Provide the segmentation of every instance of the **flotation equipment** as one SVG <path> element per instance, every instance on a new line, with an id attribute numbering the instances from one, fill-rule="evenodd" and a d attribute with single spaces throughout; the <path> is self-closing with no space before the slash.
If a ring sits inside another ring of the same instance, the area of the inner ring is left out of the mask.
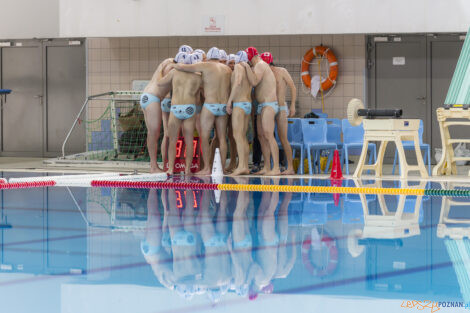
<path id="1" fill-rule="evenodd" d="M 338 250 L 336 244 L 336 240 L 332 238 L 324 232 L 321 238 L 321 243 L 322 247 L 326 247 L 328 251 L 328 263 L 323 267 L 316 266 L 312 261 L 310 255 L 310 251 L 312 248 L 312 240 L 310 235 L 306 236 L 306 237 L 302 243 L 302 247 L 301 251 L 302 257 L 302 261 L 305 267 L 313 276 L 320 277 L 324 277 L 330 275 L 334 272 L 337 267 L 338 263 Z"/>
<path id="2" fill-rule="evenodd" d="M 338 75 L 338 61 L 335 55 L 331 49 L 325 46 L 321 45 L 310 49 L 307 51 L 303 58 L 301 66 L 301 75 L 303 83 L 310 91 L 311 87 L 311 77 L 309 69 L 312 62 L 314 58 L 326 58 L 328 62 L 328 71 L 327 69 L 328 76 L 321 81 L 321 90 L 325 91 L 331 88 L 336 84 L 336 80 Z"/>

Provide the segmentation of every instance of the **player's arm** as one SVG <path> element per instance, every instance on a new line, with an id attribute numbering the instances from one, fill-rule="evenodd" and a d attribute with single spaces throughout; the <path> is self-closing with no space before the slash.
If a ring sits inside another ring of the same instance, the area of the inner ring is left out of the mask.
<path id="1" fill-rule="evenodd" d="M 157 80 L 161 80 L 164 76 L 163 73 L 166 67 L 169 63 L 173 63 L 173 59 L 171 58 L 167 58 L 169 59 L 164 60 L 158 67 L 156 71 L 157 75 Z"/>
<path id="2" fill-rule="evenodd" d="M 200 72 L 202 73 L 206 67 L 204 63 L 199 63 L 195 64 L 176 64 L 172 67 L 180 71 L 187 72 L 191 73 Z"/>
<path id="3" fill-rule="evenodd" d="M 232 105 L 233 99 L 239 90 L 242 82 L 242 78 L 243 76 L 241 71 L 239 70 L 241 69 L 235 69 L 234 76 L 235 74 L 235 79 L 234 83 L 231 87 L 231 91 L 227 104 L 227 112 L 228 114 L 232 114 Z M 243 67 L 242 70 L 244 70 Z"/>
<path id="4" fill-rule="evenodd" d="M 266 69 L 266 67 L 264 67 L 262 63 L 258 63 L 254 68 L 254 70 L 252 70 L 250 66 L 246 63 L 240 63 L 245 67 L 247 75 L 249 81 L 252 86 L 257 86 L 260 82 Z"/>
<path id="5" fill-rule="evenodd" d="M 172 70 L 160 80 L 157 85 L 160 87 L 168 87 L 166 86 L 171 85 L 174 73 L 174 70 Z"/>
<path id="6" fill-rule="evenodd" d="M 295 116 L 296 110 L 295 106 L 297 95 L 297 89 L 293 80 L 291 76 L 287 70 L 283 70 L 283 78 L 288 86 L 290 90 L 291 94 L 291 102 L 289 112 L 289 117 L 291 117 Z"/>

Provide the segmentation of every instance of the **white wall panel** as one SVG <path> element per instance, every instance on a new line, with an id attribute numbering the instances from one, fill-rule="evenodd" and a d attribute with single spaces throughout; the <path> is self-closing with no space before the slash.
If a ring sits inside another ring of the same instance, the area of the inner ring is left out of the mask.
<path id="1" fill-rule="evenodd" d="M 402 33 L 425 32 L 466 32 L 470 24 L 470 0 L 396 0 L 392 1 L 374 0 L 332 0 L 328 1 L 304 0 L 283 1 L 279 0 L 171 0 L 60 0 L 60 36 L 108 37 L 137 36 L 207 35 L 202 32 L 202 18 L 207 15 L 218 15 L 225 16 L 225 35 L 309 34 L 362 33 Z"/>
<path id="2" fill-rule="evenodd" d="M 59 0 L 1 0 L 0 31 L 0 39 L 22 39 L 52 37 L 59 37 Z"/>

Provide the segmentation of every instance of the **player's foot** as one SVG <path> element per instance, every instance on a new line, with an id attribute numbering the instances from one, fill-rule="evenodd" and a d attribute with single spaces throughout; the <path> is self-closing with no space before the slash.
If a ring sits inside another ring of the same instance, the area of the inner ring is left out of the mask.
<path id="1" fill-rule="evenodd" d="M 196 175 L 210 175 L 211 173 L 211 169 L 209 168 L 205 169 L 203 169 L 196 173 Z"/>
<path id="2" fill-rule="evenodd" d="M 152 167 L 150 168 L 150 172 L 151 174 L 158 173 L 163 173 L 166 171 L 161 170 L 157 165 L 156 167 Z"/>
<path id="3" fill-rule="evenodd" d="M 267 169 L 264 168 L 260 170 L 261 171 L 255 172 L 252 174 L 254 175 L 264 175 L 268 172 Z"/>
<path id="4" fill-rule="evenodd" d="M 264 175 L 267 176 L 277 176 L 281 174 L 280 169 L 272 169 L 272 170 L 265 173 Z"/>
<path id="5" fill-rule="evenodd" d="M 282 172 L 281 171 L 281 175 L 295 175 L 295 171 L 292 169 L 288 169 Z"/>
<path id="6" fill-rule="evenodd" d="M 238 168 L 233 171 L 233 173 L 229 176 L 233 176 L 246 175 L 250 174 L 250 172 L 248 168 Z"/>

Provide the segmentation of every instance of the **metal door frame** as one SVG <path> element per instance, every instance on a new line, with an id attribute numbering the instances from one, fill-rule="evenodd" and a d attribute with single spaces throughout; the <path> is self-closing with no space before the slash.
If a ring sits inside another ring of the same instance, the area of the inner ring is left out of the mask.
<path id="1" fill-rule="evenodd" d="M 2 62 L 3 58 L 3 49 L 20 49 L 26 47 L 36 47 L 37 49 L 41 49 L 41 41 L 36 39 L 26 39 L 22 40 L 2 40 L 2 42 L 10 42 L 12 46 L 6 47 L 0 47 L 0 85 L 3 88 L 8 88 L 8 86 L 3 86 L 3 66 Z M 2 126 L 0 129 L 0 157 L 23 157 L 36 156 L 37 154 L 33 152 L 4 152 L 3 129 L 3 118 L 4 120 L 3 112 L 3 108 L 5 104 L 2 99 L 0 110 L 0 118 Z M 42 76 L 44 72 L 43 64 L 41 64 Z M 42 110 L 44 113 L 44 101 L 42 104 Z M 44 124 L 40 126 L 44 129 Z M 40 153 L 43 155 L 44 150 Z M 14 93 L 14 90 L 11 92 Z"/>
<path id="2" fill-rule="evenodd" d="M 0 157 L 36 157 L 38 152 L 42 157 L 50 157 L 57 156 L 57 153 L 47 151 L 47 128 L 48 124 L 47 117 L 48 108 L 47 105 L 48 101 L 47 94 L 47 47 L 70 47 L 69 40 L 80 41 L 85 53 L 85 61 L 86 59 L 86 42 L 85 38 L 79 38 L 77 39 L 30 39 L 0 40 L 3 42 L 10 42 L 12 46 L 4 47 L 9 49 L 28 47 L 37 47 L 40 51 L 41 55 L 42 83 L 42 126 L 42 151 L 34 152 L 5 152 L 3 146 L 3 126 L 0 129 Z M 9 86 L 3 86 L 3 67 L 2 60 L 4 46 L 0 48 L 0 86 L 7 88 Z M 2 98 L 0 100 L 0 120 L 3 124 L 3 107 L 5 104 Z M 86 88 L 87 76 L 86 74 L 84 83 Z M 84 98 L 87 96 L 84 93 Z"/>
<path id="3" fill-rule="evenodd" d="M 60 152 L 51 152 L 47 150 L 48 136 L 48 119 L 47 117 L 48 109 L 47 78 L 47 48 L 50 47 L 71 47 L 69 46 L 81 47 L 85 50 L 83 52 L 85 55 L 85 81 L 83 82 L 85 85 L 85 93 L 82 98 L 85 99 L 87 94 L 87 59 L 86 57 L 87 51 L 85 43 L 87 41 L 83 38 L 79 39 L 63 39 L 43 40 L 42 50 L 43 70 L 43 99 L 44 103 L 43 118 L 43 154 L 42 152 L 43 157 L 56 157 L 60 155 Z M 82 43 L 79 45 L 71 45 L 69 41 L 79 41 Z M 70 114 L 75 114 L 75 112 L 71 112 Z M 85 138 L 86 141 L 86 135 Z"/>
<path id="4" fill-rule="evenodd" d="M 426 117 L 430 124 L 425 131 L 426 138 L 428 138 L 428 142 L 432 145 L 433 121 L 433 110 L 432 105 L 433 101 L 432 96 L 432 42 L 451 42 L 462 41 L 461 36 L 465 36 L 465 33 L 443 33 L 435 34 L 430 33 L 426 34 L 400 34 L 368 35 L 366 39 L 366 50 L 367 84 L 368 90 L 366 90 L 368 102 L 364 104 L 370 108 L 377 108 L 376 89 L 376 76 L 375 67 L 376 51 L 374 37 L 386 37 L 389 42 L 394 42 L 394 38 L 401 38 L 401 42 L 406 42 L 410 39 L 422 38 L 425 40 L 426 74 L 425 78 L 426 89 L 425 93 L 426 99 Z"/>
<path id="5" fill-rule="evenodd" d="M 428 52 L 426 38 L 426 34 L 386 34 L 384 35 L 368 35 L 366 42 L 366 55 L 367 59 L 366 63 L 367 71 L 367 81 L 368 91 L 367 91 L 369 103 L 365 104 L 368 108 L 377 108 L 376 81 L 376 44 L 381 42 L 396 43 L 403 43 L 415 41 L 423 41 L 424 45 L 423 46 L 425 59 L 425 87 L 424 93 L 426 96 L 425 102 L 426 112 L 425 116 L 430 122 L 432 117 L 431 109 L 429 107 L 430 104 L 429 99 L 430 90 L 428 85 L 429 77 L 429 69 L 427 65 L 428 59 Z M 430 139 L 432 132 L 430 126 L 427 130 L 425 126 L 424 132 L 424 136 Z M 383 39 L 383 41 L 375 41 L 375 38 Z M 427 122 L 424 118 L 422 122 Z"/>

